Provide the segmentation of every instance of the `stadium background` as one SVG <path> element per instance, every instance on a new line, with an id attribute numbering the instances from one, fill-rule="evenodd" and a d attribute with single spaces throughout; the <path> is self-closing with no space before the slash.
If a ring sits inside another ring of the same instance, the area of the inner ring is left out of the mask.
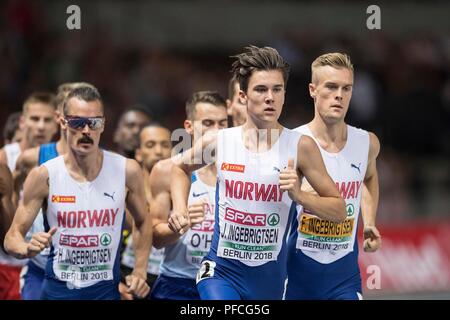
<path id="1" fill-rule="evenodd" d="M 105 147 L 113 148 L 112 133 L 121 111 L 128 106 L 138 103 L 146 106 L 156 119 L 172 129 L 181 127 L 184 116 L 184 101 L 196 90 L 217 90 L 226 96 L 231 55 L 238 53 L 247 44 L 274 46 L 293 66 L 281 123 L 290 128 L 306 123 L 313 117 L 313 106 L 307 90 L 312 60 L 323 52 L 344 51 L 351 55 L 356 70 L 354 92 L 347 120 L 350 124 L 376 132 L 382 144 L 378 165 L 380 180 L 379 228 L 383 235 L 383 248 L 376 254 L 361 253 L 360 257 L 366 298 L 450 298 L 450 4 L 445 1 L 408 2 L 322 1 L 268 1 L 258 0 L 236 1 L 231 0 L 213 1 L 111 1 L 41 1 L 9 0 L 0 2 L 0 129 L 4 126 L 7 115 L 20 110 L 25 97 L 35 90 L 55 90 L 62 82 L 85 81 L 95 84 L 103 96 L 107 110 L 107 128 L 102 138 Z M 375 3 L 381 8 L 381 30 L 370 30 L 366 27 L 367 7 Z M 73 3 L 81 8 L 81 30 L 68 30 L 66 9 Z M 374 270 L 372 266 L 380 267 L 381 289 L 371 289 L 366 286 Z"/>

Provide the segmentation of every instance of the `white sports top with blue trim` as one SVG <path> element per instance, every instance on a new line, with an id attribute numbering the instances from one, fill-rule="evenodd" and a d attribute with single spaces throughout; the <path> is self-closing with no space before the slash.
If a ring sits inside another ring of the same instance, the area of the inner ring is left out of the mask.
<path id="1" fill-rule="evenodd" d="M 49 179 L 49 186 L 48 205 L 45 218 L 49 228 L 58 227 L 52 239 L 52 245 L 49 260 L 51 264 L 51 275 L 58 280 L 68 282 L 76 288 L 83 288 L 91 286 L 101 281 L 113 280 L 114 272 L 118 267 L 119 261 L 118 257 L 125 210 L 126 184 L 126 158 L 114 153 L 103 150 L 103 164 L 98 176 L 91 182 L 77 182 L 71 177 L 66 168 L 63 155 L 42 164 L 48 169 Z"/>
<path id="2" fill-rule="evenodd" d="M 236 127 L 219 131 L 217 147 L 218 199 L 218 218 L 219 228 L 215 228 L 220 233 L 214 235 L 218 242 L 213 241 L 213 248 L 217 253 L 218 257 L 240 261 L 245 265 L 250 267 L 259 266 L 271 261 L 276 261 L 284 243 L 285 235 L 287 231 L 291 207 L 293 202 L 286 192 L 282 192 L 279 186 L 279 174 L 282 169 L 287 167 L 289 159 L 293 159 L 296 164 L 298 144 L 301 134 L 288 129 L 284 128 L 270 150 L 259 152 L 255 150 L 248 150 L 243 141 L 243 132 L 242 127 Z M 264 134 L 272 134 L 272 142 L 280 130 L 265 131 L 260 129 L 258 137 L 265 139 Z"/>
<path id="3" fill-rule="evenodd" d="M 299 210 L 298 233 L 296 248 L 301 249 L 304 254 L 317 261 L 324 264 L 332 263 L 353 251 L 356 235 L 362 192 L 363 183 L 367 168 L 369 145 L 369 135 L 367 131 L 347 125 L 347 140 L 343 149 L 336 153 L 330 153 L 323 149 L 315 138 L 306 124 L 294 130 L 311 137 L 315 140 L 318 146 L 328 173 L 335 183 L 342 197 L 346 201 L 347 218 L 344 222 L 336 223 L 322 219 L 302 208 Z M 302 190 L 315 193 L 307 180 L 303 178 Z"/>

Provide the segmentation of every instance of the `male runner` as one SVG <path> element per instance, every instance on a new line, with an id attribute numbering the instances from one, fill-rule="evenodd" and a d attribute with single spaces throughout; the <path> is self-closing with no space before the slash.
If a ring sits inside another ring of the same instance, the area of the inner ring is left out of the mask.
<path id="1" fill-rule="evenodd" d="M 319 217 L 305 208 L 299 212 L 299 216 L 293 222 L 293 232 L 289 238 L 288 273 L 288 281 L 285 299 L 345 299 L 356 300 L 362 298 L 361 281 L 358 260 L 357 228 L 360 209 L 362 213 L 364 224 L 364 251 L 375 251 L 381 246 L 381 237 L 375 225 L 375 220 L 378 203 L 379 191 L 376 161 L 380 148 L 379 141 L 375 134 L 356 128 L 345 123 L 345 118 L 352 94 L 353 82 L 353 66 L 348 55 L 340 53 L 328 53 L 318 57 L 311 65 L 312 79 L 309 85 L 309 92 L 314 101 L 315 115 L 311 122 L 296 129 L 303 134 L 310 136 L 316 141 L 328 172 L 335 182 L 346 203 L 347 218 L 344 222 L 336 223 Z M 302 185 L 302 191 L 315 192 L 307 180 Z"/>
<path id="2" fill-rule="evenodd" d="M 12 225 L 5 238 L 5 250 L 19 258 L 31 258 L 49 246 L 50 252 L 47 264 L 42 299 L 119 299 L 118 284 L 120 279 L 119 260 L 118 254 L 124 217 L 125 204 L 134 218 L 136 261 L 135 268 L 127 280 L 129 292 L 143 298 L 148 293 L 149 288 L 145 281 L 148 256 L 151 244 L 151 220 L 147 212 L 141 171 L 137 162 L 99 148 L 99 141 L 104 128 L 104 110 L 100 95 L 92 85 L 71 90 L 64 103 L 64 117 L 62 124 L 68 147 L 66 154 L 48 161 L 39 167 L 32 170 L 25 181 L 23 201 L 17 210 Z M 25 235 L 43 204 L 45 209 L 45 222 L 46 232 L 35 233 L 29 243 L 25 239 Z"/>
<path id="3" fill-rule="evenodd" d="M 122 155 L 128 158 L 135 159 L 135 152 L 139 145 L 139 134 L 143 128 L 151 122 L 151 118 L 147 111 L 143 107 L 137 106 L 131 106 L 124 111 L 121 115 L 116 129 L 115 131 L 113 140 L 117 147 L 117 152 Z"/>
<path id="4" fill-rule="evenodd" d="M 23 182 L 31 169 L 42 164 L 47 161 L 65 153 L 67 149 L 67 142 L 64 134 L 61 129 L 59 141 L 41 145 L 37 147 L 25 150 L 19 157 L 16 164 L 16 169 L 14 173 L 14 185 L 16 189 L 16 193 L 22 190 Z M 42 286 L 45 275 L 45 266 L 47 261 L 49 250 L 45 249 L 39 254 L 29 259 L 26 267 L 22 270 L 23 284 L 21 291 L 22 300 L 36 300 L 40 299 L 42 291 Z M 89 84 L 80 82 L 81 83 L 66 83 L 59 86 L 57 91 L 56 100 L 57 109 L 55 112 L 56 123 L 60 123 L 63 118 L 63 111 L 64 101 L 70 91 L 78 87 L 85 86 L 90 86 Z M 44 231 L 44 217 L 41 210 L 35 220 L 26 237 L 28 241 L 32 236 L 35 233 Z"/>
<path id="5" fill-rule="evenodd" d="M 140 134 L 140 146 L 136 151 L 136 160 L 141 164 L 144 180 L 144 185 L 146 197 L 149 204 L 151 204 L 151 198 L 149 182 L 150 173 L 157 162 L 169 158 L 172 150 L 171 135 L 170 131 L 166 128 L 158 124 L 154 123 L 143 128 Z M 124 251 L 122 255 L 121 265 L 122 277 L 123 281 L 119 284 L 119 290 L 123 299 L 132 299 L 132 296 L 125 292 L 125 280 L 126 275 L 130 274 L 135 262 L 135 256 L 133 246 L 132 237 L 129 237 Z M 160 271 L 160 265 L 163 259 L 164 249 L 157 249 L 152 246 L 148 262 L 147 275 L 147 282 L 151 289 Z"/>
<path id="6" fill-rule="evenodd" d="M 154 221 L 154 233 L 155 245 L 166 248 L 160 274 L 151 293 L 152 299 L 165 300 L 192 300 L 200 298 L 196 287 L 195 278 L 202 259 L 209 251 L 213 232 L 214 222 L 213 212 L 215 195 L 216 173 L 215 166 L 211 165 L 193 173 L 189 199 L 189 206 L 190 222 L 183 231 L 187 232 L 182 235 L 177 232 L 174 222 L 169 214 L 170 206 L 170 171 L 162 177 L 163 167 L 169 168 L 174 165 L 169 161 L 158 163 L 151 175 L 151 186 L 155 193 L 151 207 L 151 211 Z M 205 136 L 206 133 L 227 127 L 227 120 L 226 101 L 215 91 L 201 91 L 193 94 L 186 104 L 186 114 L 187 118 L 184 123 L 185 129 L 193 138 Z M 164 184 L 160 184 L 163 178 Z"/>
<path id="7" fill-rule="evenodd" d="M 20 141 L 5 145 L 0 151 L 0 162 L 8 165 L 10 171 L 14 173 L 16 162 L 21 153 L 30 148 L 37 146 L 41 144 L 50 142 L 57 129 L 57 125 L 54 119 L 55 104 L 54 95 L 46 92 L 38 92 L 30 95 L 25 101 L 23 105 L 22 116 L 19 122 L 19 126 L 22 132 L 22 137 Z M 20 299 L 20 274 L 22 267 L 26 262 L 25 260 L 21 261 L 12 257 L 0 249 L 0 274 L 5 280 L 0 283 L 0 292 L 5 292 L 8 290 L 13 290 L 7 294 L 8 299 Z M 16 208 L 19 198 L 18 192 L 13 192 L 12 201 Z"/>
<path id="8" fill-rule="evenodd" d="M 296 201 L 313 212 L 320 212 L 322 216 L 335 221 L 345 220 L 345 206 L 333 182 L 326 172 L 317 147 L 312 139 L 281 126 L 278 121 L 283 106 L 289 67 L 275 49 L 268 47 L 260 48 L 251 46 L 246 48 L 244 53 L 237 55 L 233 64 L 233 72 L 240 84 L 240 99 L 247 107 L 247 120 L 243 126 L 219 131 L 217 138 L 216 159 L 217 170 L 216 221 L 213 240 L 209 254 L 205 258 L 197 275 L 197 286 L 202 299 L 282 299 L 286 276 L 286 240 L 292 220 L 296 213 Z M 190 181 L 188 173 L 200 166 L 192 163 L 180 163 L 173 167 L 171 188 L 174 204 L 174 217 L 176 230 L 182 233 L 189 222 L 187 203 Z M 320 195 L 310 195 L 300 190 L 299 175 L 308 177 Z"/>

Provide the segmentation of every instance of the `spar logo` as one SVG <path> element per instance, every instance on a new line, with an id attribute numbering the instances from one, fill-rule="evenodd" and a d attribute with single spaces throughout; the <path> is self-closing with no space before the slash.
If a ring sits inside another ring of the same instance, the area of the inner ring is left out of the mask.
<path id="1" fill-rule="evenodd" d="M 82 248 L 95 247 L 97 247 L 99 243 L 99 239 L 97 235 L 67 235 L 61 234 L 59 244 L 63 246 Z"/>
<path id="2" fill-rule="evenodd" d="M 279 224 L 280 220 L 280 216 L 276 213 L 271 213 L 273 214 L 270 214 L 267 220 L 269 225 L 273 227 Z"/>
<path id="3" fill-rule="evenodd" d="M 261 227 L 266 226 L 266 215 L 264 214 L 255 214 L 243 212 L 230 208 L 226 208 L 225 215 L 225 220 L 226 220 L 239 224 L 243 225 Z"/>
<path id="4" fill-rule="evenodd" d="M 107 246 L 112 242 L 112 238 L 110 234 L 106 233 L 104 233 L 100 238 L 100 242 L 103 246 Z"/>
<path id="5" fill-rule="evenodd" d="M 51 201 L 54 203 L 75 203 L 76 199 L 76 197 L 74 196 L 66 196 L 56 195 L 52 195 L 52 197 Z"/>
<path id="6" fill-rule="evenodd" d="M 202 223 L 193 225 L 191 228 L 192 230 L 197 231 L 210 232 L 214 231 L 215 220 L 204 220 Z"/>
<path id="7" fill-rule="evenodd" d="M 244 173 L 245 169 L 245 165 L 233 164 L 226 163 L 222 163 L 221 168 L 222 171 L 230 171 L 235 172 Z"/>
<path id="8" fill-rule="evenodd" d="M 354 215 L 355 214 L 355 210 L 353 204 L 350 203 L 346 205 L 347 216 L 350 217 Z"/>

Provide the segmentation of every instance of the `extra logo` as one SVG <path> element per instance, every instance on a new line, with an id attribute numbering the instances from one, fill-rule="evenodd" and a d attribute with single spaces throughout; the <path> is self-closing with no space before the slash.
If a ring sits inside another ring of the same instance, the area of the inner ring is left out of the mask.
<path id="1" fill-rule="evenodd" d="M 112 240 L 112 238 L 110 234 L 106 233 L 104 233 L 100 238 L 100 242 L 103 246 L 107 246 L 111 244 Z"/>
<path id="2" fill-rule="evenodd" d="M 66 196 L 56 195 L 52 195 L 51 201 L 53 202 L 51 203 L 75 203 L 76 201 L 76 197 L 74 196 Z"/>
<path id="3" fill-rule="evenodd" d="M 350 203 L 346 205 L 347 215 L 349 217 L 353 216 L 355 214 L 354 210 L 355 211 L 353 204 Z"/>
<path id="4" fill-rule="evenodd" d="M 222 171 L 230 171 L 235 172 L 244 173 L 245 169 L 245 165 L 233 164 L 226 163 L 222 163 L 221 168 Z"/>

